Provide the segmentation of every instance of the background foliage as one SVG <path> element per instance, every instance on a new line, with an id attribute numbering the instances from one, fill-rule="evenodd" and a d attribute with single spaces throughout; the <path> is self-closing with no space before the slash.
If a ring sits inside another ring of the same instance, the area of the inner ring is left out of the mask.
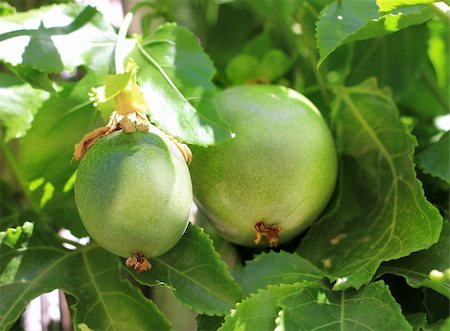
<path id="1" fill-rule="evenodd" d="M 339 154 L 340 169 L 339 182 L 328 208 L 307 232 L 275 250 L 262 252 L 233 245 L 220 238 L 200 213 L 174 250 L 152 260 L 153 270 L 141 275 L 125 269 L 123 262 L 92 242 L 85 246 L 60 235 L 63 228 L 80 238 L 86 235 L 72 199 L 77 162 L 71 162 L 74 144 L 87 132 L 103 123 L 104 117 L 96 108 L 96 91 L 113 77 L 118 30 L 94 7 L 65 1 L 35 3 L 32 9 L 25 3 L 0 3 L 0 110 L 1 136 L 0 329 L 20 329 L 20 317 L 27 304 L 37 296 L 58 288 L 68 296 L 74 329 L 162 330 L 173 328 L 173 315 L 158 300 L 159 288 L 169 288 L 177 300 L 197 314 L 198 330 L 270 329 L 285 330 L 338 329 L 446 330 L 449 326 L 450 266 L 448 225 L 449 207 L 449 128 L 437 124 L 449 112 L 449 3 L 426 0 L 185 0 L 143 1 L 133 8 L 141 34 L 128 36 L 120 49 L 138 64 L 138 81 L 150 106 L 148 118 L 165 132 L 188 144 L 212 145 L 230 138 L 217 119 L 214 99 L 217 91 L 230 86 L 253 83 L 270 83 L 290 86 L 310 98 L 320 108 L 334 135 Z"/>

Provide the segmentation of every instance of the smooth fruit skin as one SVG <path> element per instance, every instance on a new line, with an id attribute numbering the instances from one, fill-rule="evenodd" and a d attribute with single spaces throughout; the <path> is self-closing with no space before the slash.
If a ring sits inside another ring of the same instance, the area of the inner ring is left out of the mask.
<path id="1" fill-rule="evenodd" d="M 194 190 L 195 201 L 223 236 L 234 243 L 253 247 L 255 236 L 255 223 L 262 221 L 267 225 L 281 225 L 280 242 L 287 242 L 311 224 L 324 209 L 334 189 L 337 175 L 337 158 L 333 140 L 326 123 L 317 109 L 307 98 L 295 91 L 281 86 L 265 85 L 254 85 L 229 88 L 218 95 L 219 116 L 237 136 L 224 143 L 207 148 L 192 147 L 193 161 L 190 167 Z"/>
<path id="2" fill-rule="evenodd" d="M 129 257 L 136 251 L 142 251 L 146 257 L 158 256 L 170 250 L 181 238 L 187 226 L 192 200 L 192 186 L 187 165 L 180 152 L 170 140 L 154 133 L 146 132 L 125 133 L 120 130 L 103 137 L 91 148 L 80 162 L 75 185 L 75 199 L 81 219 L 89 234 L 99 245 L 118 256 Z"/>

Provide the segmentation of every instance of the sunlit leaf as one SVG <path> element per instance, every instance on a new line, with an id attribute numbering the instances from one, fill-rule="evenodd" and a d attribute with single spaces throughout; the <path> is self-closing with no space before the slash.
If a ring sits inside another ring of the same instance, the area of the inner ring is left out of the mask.
<path id="1" fill-rule="evenodd" d="M 376 0 L 376 2 L 378 6 L 380 11 L 385 12 L 387 12 L 399 7 L 406 5 L 410 5 L 425 4 L 429 3 L 438 2 L 435 0 Z"/>
<path id="2" fill-rule="evenodd" d="M 49 78 L 48 74 L 25 65 L 21 65 L 13 66 L 7 64 L 8 68 L 19 77 L 29 84 L 34 88 L 43 90 L 48 92 L 52 94 L 56 94 L 57 93 L 53 82 Z"/>
<path id="3" fill-rule="evenodd" d="M 339 46 L 352 41 L 369 39 L 391 33 L 412 25 L 420 24 L 430 19 L 434 14 L 432 10 L 427 6 L 419 6 L 403 7 L 387 14 L 379 14 L 377 4 L 372 0 L 344 0 L 340 1 L 335 1 L 324 9 L 321 13 L 317 24 L 316 37 L 320 55 L 319 65 Z"/>
<path id="4" fill-rule="evenodd" d="M 209 145 L 231 138 L 230 133 L 216 125 L 213 121 L 219 121 L 216 114 L 215 93 L 215 88 L 211 81 L 215 71 L 211 61 L 202 49 L 193 35 L 187 30 L 174 24 L 167 24 L 160 27 L 152 34 L 143 40 L 138 41 L 134 51 L 130 55 L 136 62 L 139 68 L 138 77 L 138 82 L 142 89 L 150 109 L 149 114 L 151 121 L 168 134 L 186 143 L 204 145 Z"/>
<path id="5" fill-rule="evenodd" d="M 4 139 L 6 141 L 24 136 L 27 130 L 31 128 L 31 124 L 34 116 L 45 100 L 49 98 L 50 94 L 43 91 L 34 89 L 29 85 L 4 74 L 0 74 L 0 121 L 6 128 Z"/>
<path id="6" fill-rule="evenodd" d="M 97 52 L 104 52 L 113 45 L 116 37 L 114 29 L 101 16 L 93 7 L 87 7 L 81 4 L 74 3 L 46 6 L 25 12 L 0 17 L 0 60 L 13 65 L 23 64 L 43 72 L 59 72 L 64 69 L 72 70 L 85 63 Z"/>

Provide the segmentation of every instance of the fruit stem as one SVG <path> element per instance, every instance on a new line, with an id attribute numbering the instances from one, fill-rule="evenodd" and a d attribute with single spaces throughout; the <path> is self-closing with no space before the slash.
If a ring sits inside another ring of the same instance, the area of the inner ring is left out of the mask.
<path id="1" fill-rule="evenodd" d="M 131 23 L 134 14 L 130 12 L 126 14 L 126 15 L 119 29 L 118 35 L 116 40 L 115 49 L 115 69 L 117 74 L 124 73 L 124 62 L 126 54 L 125 50 L 126 50 L 125 46 L 126 36 Z"/>

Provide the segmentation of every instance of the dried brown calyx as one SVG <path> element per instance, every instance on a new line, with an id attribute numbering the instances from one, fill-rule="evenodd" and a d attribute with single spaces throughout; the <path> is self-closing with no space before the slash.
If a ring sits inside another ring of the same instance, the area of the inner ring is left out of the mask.
<path id="1" fill-rule="evenodd" d="M 267 225 L 263 222 L 259 222 L 255 224 L 256 235 L 255 240 L 255 244 L 260 245 L 258 244 L 268 243 L 270 247 L 275 247 L 278 245 L 279 239 L 279 234 L 282 228 L 278 225 L 273 225 L 271 226 Z"/>
<path id="2" fill-rule="evenodd" d="M 113 111 L 110 116 L 109 121 L 104 127 L 97 128 L 85 135 L 78 144 L 75 145 L 73 160 L 81 160 L 88 150 L 90 148 L 102 137 L 120 129 L 128 133 L 136 131 L 149 132 L 153 126 L 149 121 L 145 113 L 141 103 L 134 102 L 128 92 L 121 92 L 115 97 L 116 107 L 116 111 Z M 171 137 L 167 136 L 172 140 L 183 156 L 189 165 L 192 159 L 192 154 L 188 146 L 179 142 Z M 163 132 L 158 130 L 161 134 L 165 134 Z"/>
<path id="3" fill-rule="evenodd" d="M 127 259 L 125 263 L 127 267 L 133 267 L 136 272 L 141 273 L 146 271 L 150 269 L 151 268 L 151 264 L 150 263 L 145 256 L 142 251 L 136 251 Z"/>

